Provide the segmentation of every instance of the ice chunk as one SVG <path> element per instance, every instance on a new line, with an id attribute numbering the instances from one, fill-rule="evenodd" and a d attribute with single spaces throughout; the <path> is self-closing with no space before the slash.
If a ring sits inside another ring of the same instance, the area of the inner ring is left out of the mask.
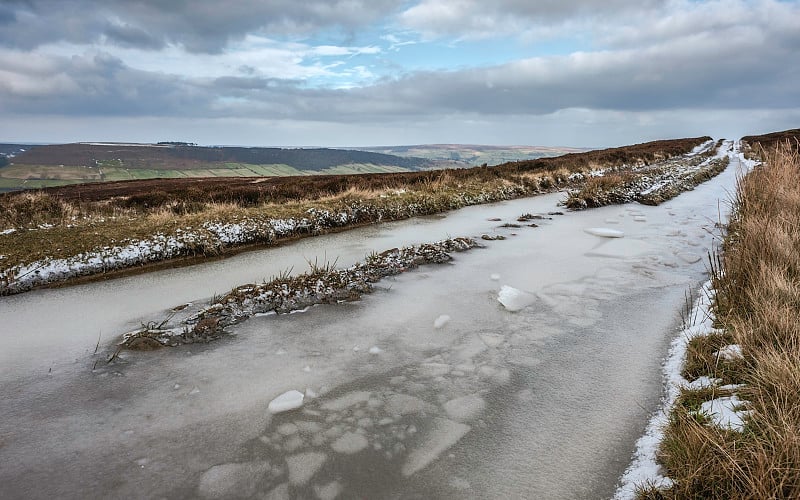
<path id="1" fill-rule="evenodd" d="M 372 354 L 376 355 L 381 353 L 384 351 L 377 346 L 374 346 L 369 349 L 369 353 Z"/>
<path id="2" fill-rule="evenodd" d="M 647 222 L 647 220 L 646 216 L 642 215 L 637 215 L 633 217 L 633 220 L 637 222 Z"/>
<path id="3" fill-rule="evenodd" d="M 439 329 L 446 325 L 450 320 L 451 319 L 449 315 L 440 315 L 434 322 L 434 328 Z"/>
<path id="4" fill-rule="evenodd" d="M 527 292 L 511 287 L 507 285 L 503 285 L 498 293 L 498 301 L 508 310 L 514 312 L 521 310 L 534 302 L 535 296 Z"/>
<path id="5" fill-rule="evenodd" d="M 306 365 L 303 369 L 303 371 L 307 373 L 310 372 L 311 372 L 311 370 L 310 366 Z"/>
<path id="6" fill-rule="evenodd" d="M 210 468 L 201 476 L 198 488 L 199 497 L 211 499 L 238 497 L 250 497 L 255 496 L 259 481 L 270 471 L 269 462 L 252 462 L 250 463 L 231 463 L 219 465 Z"/>
<path id="7" fill-rule="evenodd" d="M 290 390 L 273 399 L 268 406 L 269 411 L 274 414 L 292 410 L 301 407 L 304 399 L 304 395 L 302 392 L 295 390 Z"/>
<path id="8" fill-rule="evenodd" d="M 493 281 L 499 281 L 500 279 L 501 278 L 499 274 L 495 273 L 494 273 L 490 275 L 490 279 Z"/>
<path id="9" fill-rule="evenodd" d="M 607 238 L 620 238 L 624 237 L 624 232 L 619 230 L 601 227 L 585 228 L 584 230 L 586 233 L 597 236 Z"/>
<path id="10" fill-rule="evenodd" d="M 473 419 L 483 411 L 485 407 L 485 401 L 480 397 L 476 395 L 469 395 L 448 401 L 443 406 L 444 410 L 451 419 L 462 422 L 468 421 Z"/>
<path id="11" fill-rule="evenodd" d="M 353 432 L 347 432 L 332 443 L 331 446 L 334 451 L 338 453 L 349 454 L 353 454 L 365 449 L 368 445 L 368 439 L 361 434 Z"/>
<path id="12" fill-rule="evenodd" d="M 436 418 L 432 428 L 424 438 L 420 440 L 418 446 L 409 453 L 406 460 L 401 469 L 401 473 L 407 477 L 412 475 L 426 467 L 466 435 L 471 430 L 470 426 L 441 418 Z"/>
<path id="13" fill-rule="evenodd" d="M 743 403 L 735 394 L 734 396 L 719 398 L 701 403 L 700 413 L 707 415 L 715 425 L 722 428 L 726 428 L 740 432 L 744 430 L 744 424 L 743 417 L 748 411 L 739 410 Z"/>
<path id="14" fill-rule="evenodd" d="M 608 218 L 603 221 L 607 224 L 613 224 L 615 225 L 620 223 L 620 221 L 616 219 Z"/>
<path id="15" fill-rule="evenodd" d="M 327 455 L 319 452 L 308 452 L 294 455 L 287 457 L 286 462 L 288 470 L 288 475 L 290 483 L 297 486 L 305 485 L 324 464 L 327 459 Z"/>

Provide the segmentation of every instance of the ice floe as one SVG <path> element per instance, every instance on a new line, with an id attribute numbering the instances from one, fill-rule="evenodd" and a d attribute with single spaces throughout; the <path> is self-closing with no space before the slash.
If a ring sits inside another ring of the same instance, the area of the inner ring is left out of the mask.
<path id="1" fill-rule="evenodd" d="M 508 311 L 517 312 L 532 304 L 535 300 L 535 296 L 532 294 L 512 287 L 507 285 L 503 285 L 498 293 L 498 300 Z"/>
<path id="2" fill-rule="evenodd" d="M 584 229 L 585 232 L 592 235 L 600 237 L 609 238 L 621 238 L 625 236 L 623 231 L 607 228 L 597 227 L 590 228 Z"/>
<path id="3" fill-rule="evenodd" d="M 319 452 L 308 452 L 294 455 L 287 457 L 286 462 L 288 472 L 289 482 L 296 486 L 301 486 L 306 484 L 319 470 L 323 466 L 327 460 L 327 454 Z"/>
<path id="4" fill-rule="evenodd" d="M 410 476 L 423 469 L 438 458 L 443 453 L 458 442 L 471 430 L 470 426 L 450 420 L 441 418 L 436 418 L 430 431 L 419 442 L 418 446 L 409 453 L 401 469 L 401 473 L 406 477 Z"/>
<path id="5" fill-rule="evenodd" d="M 302 392 L 295 390 L 291 390 L 282 394 L 270 401 L 268 408 L 271 413 L 276 414 L 296 409 L 301 407 L 305 396 Z"/>

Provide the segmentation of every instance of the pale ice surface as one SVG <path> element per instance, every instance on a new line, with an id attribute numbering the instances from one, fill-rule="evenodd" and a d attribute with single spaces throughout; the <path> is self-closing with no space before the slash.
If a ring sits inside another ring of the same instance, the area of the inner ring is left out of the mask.
<path id="1" fill-rule="evenodd" d="M 208 499 L 223 499 L 235 497 L 251 497 L 256 493 L 259 483 L 270 470 L 269 462 L 262 461 L 249 463 L 233 463 L 218 465 L 211 468 L 202 475 L 198 487 L 198 493 L 200 497 Z"/>
<path id="2" fill-rule="evenodd" d="M 375 292 L 358 302 L 314 307 L 305 314 L 257 316 L 230 329 L 234 334 L 217 342 L 149 352 L 122 352 L 119 361 L 105 365 L 121 333 L 169 315 L 168 307 L 189 302 L 201 307 L 211 295 L 286 272 L 301 273 L 315 257 L 348 266 L 372 252 L 459 235 L 479 236 L 497 229 L 489 219 L 515 220 L 520 214 L 556 212 L 559 193 L 454 211 L 438 216 L 369 226 L 197 265 L 108 281 L 0 298 L 0 392 L 5 396 L 0 409 L 0 498 L 84 498 L 93 496 L 190 498 L 198 496 L 202 475 L 220 464 L 270 463 L 271 468 L 257 484 L 256 496 L 313 498 L 337 490 L 340 498 L 523 498 L 534 490 L 542 499 L 610 497 L 651 411 L 658 406 L 661 375 L 656 361 L 663 356 L 687 287 L 704 280 L 704 265 L 676 258 L 678 251 L 703 255 L 712 242 L 719 198 L 726 198 L 736 177 L 734 168 L 672 201 L 670 208 L 638 206 L 608 207 L 537 221 L 540 227 L 517 229 L 518 235 L 454 257 L 451 265 L 429 266 L 377 283 Z M 269 401 L 291 388 L 309 388 L 300 408 L 273 415 Z M 512 314 L 497 302 L 503 283 L 529 295 L 530 304 Z M 625 238 L 601 239 L 583 232 L 585 227 L 603 227 L 605 219 L 618 219 Z M 335 452 L 332 444 L 349 433 L 361 435 L 369 445 L 350 454 Z M 453 320 L 437 331 L 431 323 L 445 311 Z M 633 221 L 634 213 L 647 215 L 647 225 Z M 370 346 L 381 346 L 381 355 L 369 355 Z"/>
<path id="3" fill-rule="evenodd" d="M 401 469 L 403 476 L 410 476 L 425 468 L 436 459 L 444 452 L 454 445 L 470 431 L 470 426 L 449 420 L 439 418 L 434 421 L 433 427 L 429 433 L 419 444 L 416 448 L 411 451 Z"/>
<path id="4" fill-rule="evenodd" d="M 305 396 L 302 392 L 295 390 L 292 390 L 285 392 L 273 399 L 268 406 L 269 411 L 273 413 L 279 413 L 296 409 L 301 407 Z"/>

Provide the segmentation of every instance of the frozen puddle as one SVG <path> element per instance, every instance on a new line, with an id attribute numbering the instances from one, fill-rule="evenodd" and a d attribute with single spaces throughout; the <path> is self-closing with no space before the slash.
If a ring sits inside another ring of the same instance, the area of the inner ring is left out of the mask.
<path id="1" fill-rule="evenodd" d="M 116 340 L 106 332 L 126 332 L 164 313 L 165 305 L 190 302 L 200 307 L 208 297 L 294 269 L 301 273 L 315 257 L 348 266 L 372 252 L 446 238 L 450 234 L 496 234 L 497 221 L 515 221 L 522 214 L 555 212 L 562 193 L 464 209 L 437 216 L 369 226 L 195 266 L 1 299 L 0 316 L 4 349 L 0 350 L 0 437 L 0 498 L 144 497 L 149 498 L 529 498 L 564 499 L 610 497 L 651 410 L 658 405 L 662 387 L 659 365 L 687 286 L 704 278 L 703 254 L 712 241 L 703 225 L 718 217 L 718 198 L 726 197 L 736 178 L 732 171 L 677 198 L 669 209 L 642 206 L 610 207 L 537 220 L 538 228 L 521 227 L 505 240 L 486 242 L 486 249 L 455 256 L 453 262 L 389 278 L 361 301 L 315 307 L 304 314 L 258 316 L 236 326 L 223 341 L 149 353 L 123 352 L 117 361 L 106 366 L 103 347 L 113 349 Z M 585 228 L 604 229 L 598 234 L 586 234 Z M 101 331 L 101 352 L 93 355 Z"/>

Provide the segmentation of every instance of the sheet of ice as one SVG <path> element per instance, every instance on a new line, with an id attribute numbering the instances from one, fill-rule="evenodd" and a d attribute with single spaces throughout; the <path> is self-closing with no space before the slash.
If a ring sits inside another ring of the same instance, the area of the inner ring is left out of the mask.
<path id="1" fill-rule="evenodd" d="M 621 238 L 625 236 L 623 231 L 607 228 L 597 227 L 583 229 L 586 233 L 600 237 L 609 238 Z"/>
<path id="2" fill-rule="evenodd" d="M 702 286 L 689 318 L 696 318 L 696 322 L 685 329 L 673 339 L 667 359 L 664 364 L 663 371 L 667 389 L 667 394 L 660 407 L 651 418 L 642 437 L 637 442 L 632 462 L 620 478 L 620 484 L 614 495 L 614 500 L 633 500 L 638 486 L 649 484 L 658 488 L 668 488 L 672 483 L 671 479 L 665 477 L 656 457 L 668 422 L 668 415 L 679 394 L 681 386 L 685 386 L 690 383 L 682 377 L 681 373 L 689 341 L 696 336 L 705 335 L 714 330 L 713 323 L 712 303 L 715 294 L 710 280 Z"/>
<path id="3" fill-rule="evenodd" d="M 331 411 L 338 412 L 367 401 L 370 400 L 371 392 L 365 391 L 355 391 L 344 395 L 333 400 L 325 402 L 321 407 L 324 411 Z"/>
<path id="4" fill-rule="evenodd" d="M 451 319 L 449 315 L 440 315 L 435 320 L 433 325 L 435 329 L 440 329 L 450 322 Z"/>
<path id="5" fill-rule="evenodd" d="M 649 253 L 653 253 L 656 249 L 650 244 L 644 241 L 628 238 L 617 238 L 615 239 L 610 239 L 586 253 L 586 256 L 605 257 L 625 259 L 644 255 Z"/>
<path id="6" fill-rule="evenodd" d="M 369 444 L 367 438 L 362 434 L 354 432 L 346 432 L 332 443 L 331 447 L 335 452 L 343 454 L 354 454 L 366 448 Z"/>
<path id="7" fill-rule="evenodd" d="M 744 422 L 743 417 L 747 414 L 747 410 L 742 410 L 743 401 L 739 399 L 737 395 L 718 398 L 701 403 L 700 413 L 709 417 L 713 423 L 719 427 L 741 432 L 744 430 Z"/>
<path id="8" fill-rule="evenodd" d="M 498 293 L 498 301 L 509 311 L 514 312 L 519 311 L 532 304 L 536 299 L 535 295 L 515 288 L 507 285 L 503 285 Z"/>
<path id="9" fill-rule="evenodd" d="M 328 458 L 326 454 L 319 452 L 308 452 L 294 455 L 287 457 L 286 462 L 288 473 L 289 481 L 292 485 L 299 486 L 305 485 L 319 470 L 325 463 Z"/>
<path id="10" fill-rule="evenodd" d="M 445 403 L 443 407 L 449 418 L 461 422 L 466 422 L 472 420 L 481 414 L 485 408 L 486 404 L 484 399 L 477 395 L 473 394 L 451 400 Z"/>
<path id="11" fill-rule="evenodd" d="M 302 392 L 295 390 L 291 390 L 282 394 L 270 401 L 268 408 L 271 413 L 275 414 L 296 409 L 301 407 L 305 396 Z"/>
<path id="12" fill-rule="evenodd" d="M 208 499 L 223 499 L 235 497 L 252 497 L 257 491 L 258 483 L 270 470 L 270 463 L 263 461 L 247 463 L 231 463 L 214 466 L 205 472 L 200 479 L 197 491 L 200 497 Z"/>
<path id="13" fill-rule="evenodd" d="M 458 442 L 471 430 L 470 426 L 450 420 L 441 418 L 436 418 L 429 432 L 419 441 L 417 445 L 408 455 L 401 469 L 401 473 L 406 477 L 410 476 L 423 469 L 435 460 L 443 453 Z"/>

